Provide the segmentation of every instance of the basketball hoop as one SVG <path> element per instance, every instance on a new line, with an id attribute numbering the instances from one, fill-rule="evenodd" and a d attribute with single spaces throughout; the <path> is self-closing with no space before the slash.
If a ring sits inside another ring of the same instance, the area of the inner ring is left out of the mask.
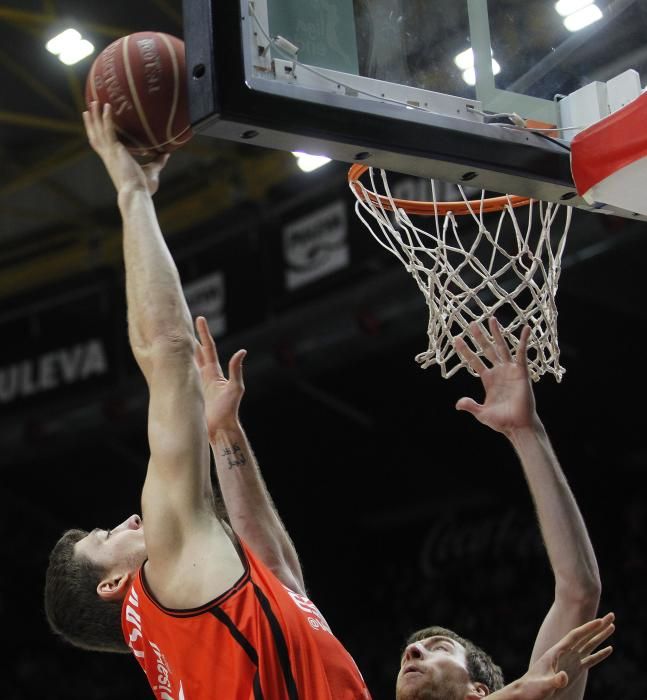
<path id="1" fill-rule="evenodd" d="M 551 241 L 551 229 L 561 205 L 510 195 L 488 198 L 468 199 L 462 187 L 457 186 L 462 199 L 455 202 L 437 201 L 435 183 L 431 179 L 431 201 L 423 202 L 393 198 L 386 172 L 380 169 L 379 176 L 368 166 L 355 164 L 348 171 L 349 186 L 357 199 L 355 209 L 358 216 L 380 245 L 399 259 L 415 280 L 429 307 L 428 349 L 415 357 L 424 369 L 438 363 L 443 377 L 449 378 L 462 367 L 473 372 L 457 353 L 454 344 L 455 337 L 469 337 L 477 355 L 484 356 L 471 337 L 469 326 L 474 322 L 481 324 L 490 316 L 497 316 L 505 339 L 514 351 L 518 346 L 520 332 L 524 325 L 530 325 L 531 333 L 528 348 L 528 365 L 530 377 L 536 382 L 545 372 L 553 374 L 559 383 L 565 370 L 560 366 L 555 298 L 561 269 L 561 259 L 571 221 L 572 208 L 566 206 L 563 227 Z M 467 217 L 476 225 L 459 235 L 457 217 Z M 433 223 L 425 230 L 412 221 L 411 217 L 433 217 Z M 515 212 L 519 208 L 526 208 L 528 218 L 523 227 Z M 371 187 L 364 186 L 360 178 L 368 171 Z M 539 222 L 539 232 L 532 233 L 534 218 Z"/>

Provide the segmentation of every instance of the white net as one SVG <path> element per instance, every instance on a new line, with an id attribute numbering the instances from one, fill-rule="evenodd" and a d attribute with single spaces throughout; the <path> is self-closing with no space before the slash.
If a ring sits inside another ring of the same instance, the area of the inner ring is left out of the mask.
<path id="1" fill-rule="evenodd" d="M 452 377 L 462 366 L 471 371 L 454 349 L 455 337 L 471 338 L 468 325 L 496 316 L 500 323 L 503 336 L 514 351 L 518 345 L 520 332 L 524 325 L 529 325 L 531 332 L 528 348 L 529 374 L 535 381 L 548 371 L 560 381 L 565 369 L 560 365 L 555 297 L 561 270 L 561 260 L 573 209 L 552 203 L 531 201 L 516 214 L 511 197 L 507 197 L 502 210 L 486 214 L 488 201 L 482 192 L 480 200 L 469 200 L 459 185 L 462 202 L 455 203 L 455 211 L 466 214 L 462 234 L 458 230 L 459 217 L 454 212 L 440 213 L 441 203 L 437 203 L 435 183 L 430 180 L 432 201 L 427 216 L 408 214 L 392 196 L 385 171 L 381 170 L 379 179 L 369 167 L 370 190 L 358 179 L 350 180 L 351 189 L 357 197 L 356 213 L 377 241 L 401 261 L 424 295 L 429 309 L 428 334 L 429 348 L 415 357 L 424 369 L 437 363 L 444 378 Z M 562 210 L 563 224 L 551 241 L 551 227 Z M 474 351 L 482 357 L 481 349 L 472 341 Z M 427 231 L 417 225 L 423 219 Z"/>

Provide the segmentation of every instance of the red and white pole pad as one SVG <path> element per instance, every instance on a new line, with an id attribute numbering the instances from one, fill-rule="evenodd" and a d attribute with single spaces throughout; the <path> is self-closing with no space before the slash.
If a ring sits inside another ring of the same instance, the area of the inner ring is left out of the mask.
<path id="1" fill-rule="evenodd" d="M 640 96 L 612 114 L 577 134 L 571 143 L 571 167 L 573 178 L 578 194 L 591 204 L 606 204 L 647 216 L 647 92 L 643 92 Z"/>

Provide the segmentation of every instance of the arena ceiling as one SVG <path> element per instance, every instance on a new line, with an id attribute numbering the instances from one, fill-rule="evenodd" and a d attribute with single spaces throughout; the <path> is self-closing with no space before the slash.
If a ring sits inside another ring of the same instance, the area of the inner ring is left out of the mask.
<path id="1" fill-rule="evenodd" d="M 82 122 L 85 81 L 93 56 L 67 68 L 45 49 L 45 42 L 65 27 L 78 27 L 95 46 L 95 55 L 115 39 L 135 31 L 158 30 L 182 37 L 181 0 L 116 0 L 106 3 L 77 0 L 11 0 L 0 4 L 0 300 L 111 261 L 117 231 L 104 214 L 114 206 L 113 190 L 86 142 Z M 166 184 L 158 206 L 171 234 L 227 209 L 234 199 L 262 196 L 267 188 L 294 170 L 293 158 L 283 153 L 241 148 L 229 143 L 198 137 L 173 158 L 166 173 Z"/>

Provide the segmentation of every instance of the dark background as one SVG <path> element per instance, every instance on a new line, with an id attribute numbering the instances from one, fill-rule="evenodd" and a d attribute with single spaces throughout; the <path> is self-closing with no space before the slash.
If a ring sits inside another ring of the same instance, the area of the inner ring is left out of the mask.
<path id="1" fill-rule="evenodd" d="M 228 332 L 218 342 L 224 358 L 241 346 L 249 350 L 242 418 L 275 501 L 300 553 L 310 594 L 357 661 L 376 700 L 391 699 L 400 648 L 408 632 L 436 623 L 454 628 L 489 651 L 511 679 L 524 671 L 536 632 L 552 600 L 552 580 L 521 470 L 507 441 L 452 407 L 462 395 L 482 396 L 478 382 L 464 373 L 443 381 L 436 367 L 421 371 L 413 357 L 426 348 L 426 306 L 413 281 L 354 218 L 343 165 L 335 163 L 307 176 L 297 171 L 290 155 L 197 138 L 170 163 L 156 203 L 185 284 L 216 270 L 225 271 Z M 0 451 L 4 562 L 0 575 L 0 613 L 7 640 L 3 661 L 2 691 L 5 698 L 151 698 L 142 673 L 130 659 L 76 651 L 49 634 L 42 609 L 42 587 L 48 552 L 67 527 L 110 527 L 137 511 L 147 457 L 144 385 L 130 357 L 126 337 L 117 212 L 108 180 L 85 143 L 79 119 L 79 95 L 87 65 L 55 76 L 56 66 L 47 68 L 41 40 L 55 19 L 79 12 L 104 45 L 122 32 L 153 27 L 181 35 L 179 3 L 153 1 L 96 7 L 91 3 L 16 2 L 0 6 L 1 67 L 0 165 L 0 378 L 6 383 L 10 366 L 97 337 L 106 349 L 107 373 L 47 392 L 0 403 Z M 647 249 L 644 224 L 575 212 L 558 296 L 560 343 L 566 375 L 559 385 L 548 375 L 535 386 L 538 406 L 590 530 L 603 578 L 602 612 L 613 610 L 617 617 L 614 656 L 591 674 L 588 696 L 593 700 L 644 700 L 646 531 L 642 472 L 645 464 L 643 330 L 647 316 L 642 300 L 643 262 Z M 293 292 L 284 288 L 281 237 L 284 225 L 334 200 L 345 201 L 351 257 L 349 266 Z M 20 69 L 39 61 L 35 86 Z M 10 116 L 29 114 L 41 120 L 35 126 Z"/>

